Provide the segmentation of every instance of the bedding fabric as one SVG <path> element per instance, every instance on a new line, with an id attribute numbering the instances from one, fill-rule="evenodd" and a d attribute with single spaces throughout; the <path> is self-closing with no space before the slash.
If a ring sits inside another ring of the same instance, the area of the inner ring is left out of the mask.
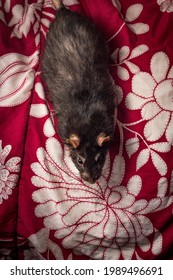
<path id="1" fill-rule="evenodd" d="M 173 3 L 169 0 L 103 0 L 64 0 L 63 4 L 74 11 L 83 13 L 94 21 L 102 30 L 111 53 L 110 70 L 116 86 L 118 104 L 114 139 L 107 157 L 101 178 L 93 186 L 82 181 L 55 129 L 56 119 L 54 119 L 52 105 L 47 101 L 40 71 L 40 61 L 47 30 L 56 13 L 50 1 L 36 0 L 1 0 L 0 5 L 0 259 L 173 259 L 173 30 Z"/>

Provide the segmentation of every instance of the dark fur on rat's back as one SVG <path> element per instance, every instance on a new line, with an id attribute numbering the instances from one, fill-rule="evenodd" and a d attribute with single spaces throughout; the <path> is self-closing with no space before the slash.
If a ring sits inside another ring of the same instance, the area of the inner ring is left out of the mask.
<path id="1" fill-rule="evenodd" d="M 69 145 L 72 159 L 79 170 L 83 179 L 92 183 L 100 177 L 105 158 L 108 148 L 110 142 L 107 136 L 112 139 L 114 130 L 114 89 L 112 81 L 110 77 L 108 66 L 109 60 L 108 51 L 102 36 L 100 32 L 96 26 L 83 16 L 62 8 L 58 12 L 54 21 L 50 27 L 46 42 L 45 50 L 42 59 L 42 73 L 48 88 L 49 93 L 49 97 L 53 104 L 58 120 L 58 131 L 65 144 Z M 106 140 L 102 144 L 98 145 L 98 135 L 104 135 Z M 73 140 L 69 140 L 72 135 L 77 137 L 78 143 L 74 144 Z"/>

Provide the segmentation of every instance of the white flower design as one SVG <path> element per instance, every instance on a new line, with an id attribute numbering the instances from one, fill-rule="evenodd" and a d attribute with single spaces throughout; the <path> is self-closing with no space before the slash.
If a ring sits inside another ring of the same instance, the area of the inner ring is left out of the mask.
<path id="1" fill-rule="evenodd" d="M 30 246 L 34 248 L 35 251 L 34 252 L 40 257 L 42 253 L 46 253 L 46 259 L 49 259 L 50 257 L 50 253 L 54 255 L 55 259 L 59 259 L 60 260 L 64 259 L 62 251 L 59 245 L 50 240 L 49 237 L 50 230 L 45 228 L 43 228 L 36 233 L 29 236 Z"/>
<path id="2" fill-rule="evenodd" d="M 55 231 L 55 237 L 62 240 L 63 247 L 72 249 L 76 254 L 84 254 L 95 259 L 119 259 L 121 255 L 125 259 L 131 259 L 133 254 L 137 254 L 136 243 L 143 252 L 147 252 L 152 246 L 154 255 L 159 254 L 162 247 L 162 237 L 146 215 L 152 212 L 158 211 L 170 205 L 173 201 L 173 197 L 157 197 L 148 201 L 136 198 L 140 193 L 142 186 L 142 179 L 138 176 L 132 176 L 125 187 L 122 183 L 125 172 L 125 161 L 121 155 L 116 156 L 110 173 L 110 160 L 108 156 L 102 176 L 94 186 L 81 181 L 78 172 L 67 155 L 63 153 L 62 149 L 58 141 L 53 138 L 49 138 L 46 143 L 46 150 L 42 148 L 38 148 L 37 155 L 39 162 L 34 163 L 30 166 L 35 174 L 32 178 L 32 184 L 39 188 L 33 193 L 32 198 L 38 205 L 35 210 L 36 216 L 44 219 L 44 224 L 47 229 Z M 147 237 L 155 233 L 153 241 Z"/>
<path id="3" fill-rule="evenodd" d="M 47 0 L 43 2 L 42 0 L 37 0 L 37 2 L 35 3 L 29 4 L 27 0 L 24 1 L 23 5 L 19 4 L 11 5 L 11 1 L 9 0 L 10 1 L 5 1 L 4 8 L 0 13 L 0 19 L 9 27 L 13 28 L 11 35 L 11 37 L 16 37 L 20 39 L 23 37 L 21 36 L 27 37 L 31 28 L 33 28 L 33 31 L 35 35 L 35 40 L 36 46 L 39 44 L 40 40 L 40 30 L 45 37 L 46 33 L 51 21 L 54 17 L 54 12 L 51 1 Z M 11 12 L 12 13 L 12 17 L 9 21 L 9 23 L 6 22 L 4 12 L 5 9 L 6 14 L 7 13 Z M 52 8 L 52 11 L 50 11 L 50 8 Z"/>
<path id="4" fill-rule="evenodd" d="M 163 12 L 169 12 L 167 13 L 173 12 L 173 1 L 171 0 L 157 0 L 158 5 L 160 5 L 160 10 Z"/>
<path id="5" fill-rule="evenodd" d="M 117 8 L 120 13 L 121 10 L 121 5 L 119 1 L 120 0 L 112 0 L 112 4 Z"/>
<path id="6" fill-rule="evenodd" d="M 22 103 L 27 100 L 30 96 L 34 81 L 34 73 L 35 73 L 34 69 L 38 62 L 38 53 L 37 51 L 30 56 L 26 56 L 18 53 L 12 53 L 6 54 L 0 57 L 0 93 L 1 91 L 0 100 L 0 107 L 10 107 L 18 105 Z"/>
<path id="7" fill-rule="evenodd" d="M 143 34 L 149 31 L 149 25 L 141 22 L 135 23 L 133 23 L 140 15 L 143 10 L 143 5 L 141 4 L 134 4 L 130 6 L 129 7 L 126 12 L 125 17 L 124 19 L 128 26 L 134 33 L 140 35 L 138 34 Z"/>
<path id="8" fill-rule="evenodd" d="M 132 92 L 127 95 L 126 102 L 126 106 L 131 110 L 141 110 L 141 115 L 143 119 L 147 122 L 144 128 L 144 135 L 148 141 L 156 141 L 165 135 L 166 139 L 169 143 L 173 145 L 173 80 L 173 66 L 170 68 L 170 62 L 168 56 L 163 52 L 158 52 L 152 57 L 150 65 L 151 73 L 143 72 L 138 73 L 133 77 L 132 82 Z"/>
<path id="9" fill-rule="evenodd" d="M 36 37 L 37 40 L 35 41 L 39 41 L 39 35 L 40 37 L 39 30 L 40 30 L 44 36 L 45 38 L 50 24 L 53 19 L 54 19 L 55 15 L 55 11 L 53 9 L 50 13 L 50 8 L 52 8 L 52 1 L 48 0 L 45 0 L 43 4 L 41 18 L 40 20 L 39 16 L 37 16 L 37 20 L 38 20 L 35 25 L 35 29 L 34 31 L 35 35 L 38 31 L 38 33 Z M 39 24 L 39 20 L 40 22 L 40 27 Z"/>
<path id="10" fill-rule="evenodd" d="M 29 5 L 27 0 L 25 0 L 24 5 L 18 4 L 14 5 L 12 9 L 12 14 L 13 16 L 8 25 L 10 27 L 14 26 L 14 28 L 11 36 L 13 37 L 14 36 L 18 38 L 22 38 L 22 34 L 23 35 L 26 37 L 30 29 L 31 25 L 33 25 L 35 22 L 35 17 L 39 17 L 37 10 L 40 11 L 42 6 L 41 1 L 39 0 L 36 6 L 36 3 Z"/>
<path id="11" fill-rule="evenodd" d="M 2 142 L 0 139 L 0 204 L 2 204 L 3 200 L 3 199 L 7 200 L 10 194 L 11 196 L 13 190 L 17 184 L 19 175 L 15 173 L 19 173 L 20 169 L 20 158 L 18 157 L 13 157 L 6 161 L 6 159 L 10 153 L 11 149 L 12 149 L 11 145 L 8 145 L 3 148 L 2 147 Z"/>
<path id="12" fill-rule="evenodd" d="M 158 189 L 157 196 L 162 197 L 164 197 L 165 196 L 167 191 L 169 191 L 169 194 L 172 195 L 173 195 L 173 172 L 172 170 L 171 179 L 170 186 L 168 180 L 166 177 L 161 177 L 158 182 Z"/>
<path id="13" fill-rule="evenodd" d="M 38 100 L 39 98 L 39 103 L 34 103 L 31 105 L 30 114 L 32 117 L 39 118 L 44 118 L 45 116 L 49 116 L 50 113 L 50 117 L 48 117 L 44 124 L 43 128 L 43 132 L 46 137 L 50 137 L 54 136 L 55 132 L 54 125 L 55 127 L 54 118 L 54 111 L 52 107 L 51 109 L 51 104 L 47 103 L 49 102 L 45 100 L 45 96 L 43 86 L 40 82 L 37 82 L 35 85 L 35 91 L 37 94 L 37 98 Z M 41 99 L 42 102 L 40 102 Z"/>
<path id="14" fill-rule="evenodd" d="M 140 72 L 140 68 L 135 64 L 130 60 L 132 60 L 137 57 L 143 54 L 147 51 L 148 51 L 148 46 L 146 45 L 139 45 L 130 52 L 130 48 L 128 46 L 124 46 L 120 48 L 114 49 L 116 50 L 112 53 L 111 57 L 115 63 L 117 69 L 117 73 L 120 79 L 127 81 L 130 77 L 129 72 L 130 72 L 133 74 Z M 126 66 L 127 68 L 127 69 L 125 68 Z"/>
<path id="15" fill-rule="evenodd" d="M 121 5 L 119 1 L 117 0 L 112 0 L 112 4 L 116 7 L 120 14 L 123 19 L 122 25 L 119 28 L 116 32 L 116 33 L 111 36 L 107 41 L 108 42 L 109 42 L 117 36 L 121 31 L 124 26 L 126 26 L 134 33 L 138 35 L 144 34 L 145 33 L 149 31 L 149 25 L 142 22 L 135 23 L 136 19 L 138 18 L 143 10 L 143 5 L 141 4 L 134 4 L 128 7 L 126 11 L 125 15 L 121 13 Z"/>

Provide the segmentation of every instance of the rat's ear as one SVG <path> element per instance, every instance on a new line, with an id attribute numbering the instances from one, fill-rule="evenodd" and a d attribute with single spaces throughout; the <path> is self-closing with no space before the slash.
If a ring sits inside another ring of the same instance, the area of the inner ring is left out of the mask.
<path id="1" fill-rule="evenodd" d="M 58 10 L 62 7 L 63 7 L 63 2 L 62 4 L 61 0 L 52 0 L 52 2 L 55 8 Z"/>
<path id="2" fill-rule="evenodd" d="M 110 136 L 106 136 L 106 134 L 105 133 L 101 133 L 97 136 L 96 141 L 98 145 L 98 146 L 102 147 L 104 143 L 111 141 L 110 140 Z"/>
<path id="3" fill-rule="evenodd" d="M 76 147 L 77 149 L 80 144 L 80 138 L 77 136 L 79 135 L 73 134 L 72 133 L 68 139 L 66 139 L 66 143 L 72 145 L 74 149 L 75 148 L 76 150 Z"/>

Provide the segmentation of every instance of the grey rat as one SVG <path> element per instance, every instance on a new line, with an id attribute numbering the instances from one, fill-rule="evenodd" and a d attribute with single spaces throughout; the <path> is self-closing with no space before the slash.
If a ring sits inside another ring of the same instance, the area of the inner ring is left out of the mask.
<path id="1" fill-rule="evenodd" d="M 56 16 L 49 29 L 41 62 L 42 74 L 48 89 L 48 97 L 52 102 L 58 121 L 58 132 L 64 143 L 69 146 L 71 158 L 79 171 L 82 178 L 90 183 L 94 183 L 100 177 L 110 143 L 114 133 L 115 88 L 109 72 L 109 54 L 108 49 L 101 32 L 96 25 L 83 15 L 69 10 L 61 6 L 57 12 Z"/>

